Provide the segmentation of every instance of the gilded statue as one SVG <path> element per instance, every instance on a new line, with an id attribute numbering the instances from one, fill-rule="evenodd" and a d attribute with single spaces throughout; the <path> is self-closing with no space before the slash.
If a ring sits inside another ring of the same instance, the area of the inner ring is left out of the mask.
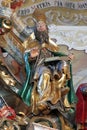
<path id="1" fill-rule="evenodd" d="M 17 87 L 17 83 L 20 84 L 16 91 L 15 92 L 29 108 L 28 117 L 33 121 L 37 121 L 41 116 L 41 118 L 44 122 L 47 118 L 48 122 L 52 121 L 52 124 L 54 124 L 51 117 L 52 116 L 56 117 L 56 121 L 57 123 L 57 118 L 60 120 L 61 124 L 63 123 L 67 125 L 62 126 L 62 130 L 66 129 L 73 130 L 75 125 L 74 120 L 76 98 L 73 85 L 72 74 L 72 66 L 71 61 L 73 57 L 73 54 L 67 55 L 59 51 L 59 47 L 49 36 L 49 30 L 46 21 L 46 17 L 42 10 L 36 8 L 32 15 L 35 25 L 34 27 L 27 27 L 29 33 L 26 35 L 27 34 L 23 32 L 19 32 L 21 31 L 20 27 L 16 28 L 18 25 L 19 27 L 18 22 L 22 24 L 24 29 L 26 27 L 20 20 L 16 23 L 14 19 L 17 18 L 15 14 L 13 14 L 13 21 L 10 19 L 2 18 L 1 22 L 2 34 L 0 35 L 1 43 L 0 45 L 1 49 L 0 53 L 1 59 L 0 58 L 1 66 L 5 66 L 8 71 L 12 74 L 9 76 L 4 73 L 0 72 L 0 74 L 4 81 L 4 77 L 8 76 L 9 81 L 8 85 L 11 86 L 16 84 Z M 11 76 L 15 79 L 15 82 L 9 77 Z M 55 128 L 59 128 L 60 130 L 60 124 L 59 127 L 55 126 Z M 7 59 L 9 59 L 9 63 L 8 61 Z M 12 85 L 11 84 L 12 81 Z"/>

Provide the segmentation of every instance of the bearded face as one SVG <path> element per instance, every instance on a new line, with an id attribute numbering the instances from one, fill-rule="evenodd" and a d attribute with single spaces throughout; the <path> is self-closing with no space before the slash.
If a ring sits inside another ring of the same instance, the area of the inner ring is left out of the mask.
<path id="1" fill-rule="evenodd" d="M 48 29 L 46 24 L 42 21 L 41 21 L 37 23 L 35 32 L 35 36 L 37 40 L 41 43 L 49 43 Z"/>

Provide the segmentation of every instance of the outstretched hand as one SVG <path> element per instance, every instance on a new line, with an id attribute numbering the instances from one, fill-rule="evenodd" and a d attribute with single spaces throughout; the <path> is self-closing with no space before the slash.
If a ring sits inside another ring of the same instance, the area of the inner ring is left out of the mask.
<path id="1" fill-rule="evenodd" d="M 31 58 L 34 58 L 39 55 L 39 51 L 38 48 L 34 48 L 36 49 L 32 49 L 30 53 Z"/>

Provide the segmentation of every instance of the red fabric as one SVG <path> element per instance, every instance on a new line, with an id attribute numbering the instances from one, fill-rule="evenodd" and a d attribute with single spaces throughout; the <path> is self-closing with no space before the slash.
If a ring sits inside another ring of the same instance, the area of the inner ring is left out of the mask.
<path id="1" fill-rule="evenodd" d="M 87 96 L 83 96 L 81 90 L 82 87 L 87 86 L 87 83 L 83 83 L 85 84 L 81 84 L 78 88 L 76 92 L 76 93 L 78 100 L 77 104 L 76 105 L 76 123 L 80 123 L 84 124 L 87 118 Z"/>
<path id="2" fill-rule="evenodd" d="M 13 2 L 11 5 L 12 10 L 13 9 L 17 9 L 16 8 L 21 6 L 23 2 L 22 0 L 18 2 Z"/>
<path id="3" fill-rule="evenodd" d="M 5 117 L 9 119 L 14 119 L 16 117 L 16 113 L 15 113 L 14 109 L 10 108 L 12 107 L 7 106 L 3 106 L 0 110 L 0 118 Z"/>

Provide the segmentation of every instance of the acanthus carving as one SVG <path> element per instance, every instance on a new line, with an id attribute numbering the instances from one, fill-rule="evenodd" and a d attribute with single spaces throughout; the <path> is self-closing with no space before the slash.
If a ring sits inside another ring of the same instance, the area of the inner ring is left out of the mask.
<path id="1" fill-rule="evenodd" d="M 82 23 L 87 24 L 87 16 L 83 15 L 84 14 L 79 14 L 67 12 L 65 12 L 65 14 L 59 11 L 53 11 L 51 10 L 47 12 L 46 13 L 48 20 L 48 24 L 50 22 L 51 23 L 55 22 L 57 24 L 64 25 L 79 25 L 81 21 L 82 22 L 84 22 Z M 55 21 L 54 20 L 55 18 Z"/>
<path id="2" fill-rule="evenodd" d="M 57 40 L 58 45 L 64 45 L 68 46 L 69 50 L 72 49 L 81 50 L 85 50 L 86 54 L 87 52 L 87 31 L 86 26 L 62 26 L 50 25 L 49 27 L 50 37 L 51 37 Z"/>

